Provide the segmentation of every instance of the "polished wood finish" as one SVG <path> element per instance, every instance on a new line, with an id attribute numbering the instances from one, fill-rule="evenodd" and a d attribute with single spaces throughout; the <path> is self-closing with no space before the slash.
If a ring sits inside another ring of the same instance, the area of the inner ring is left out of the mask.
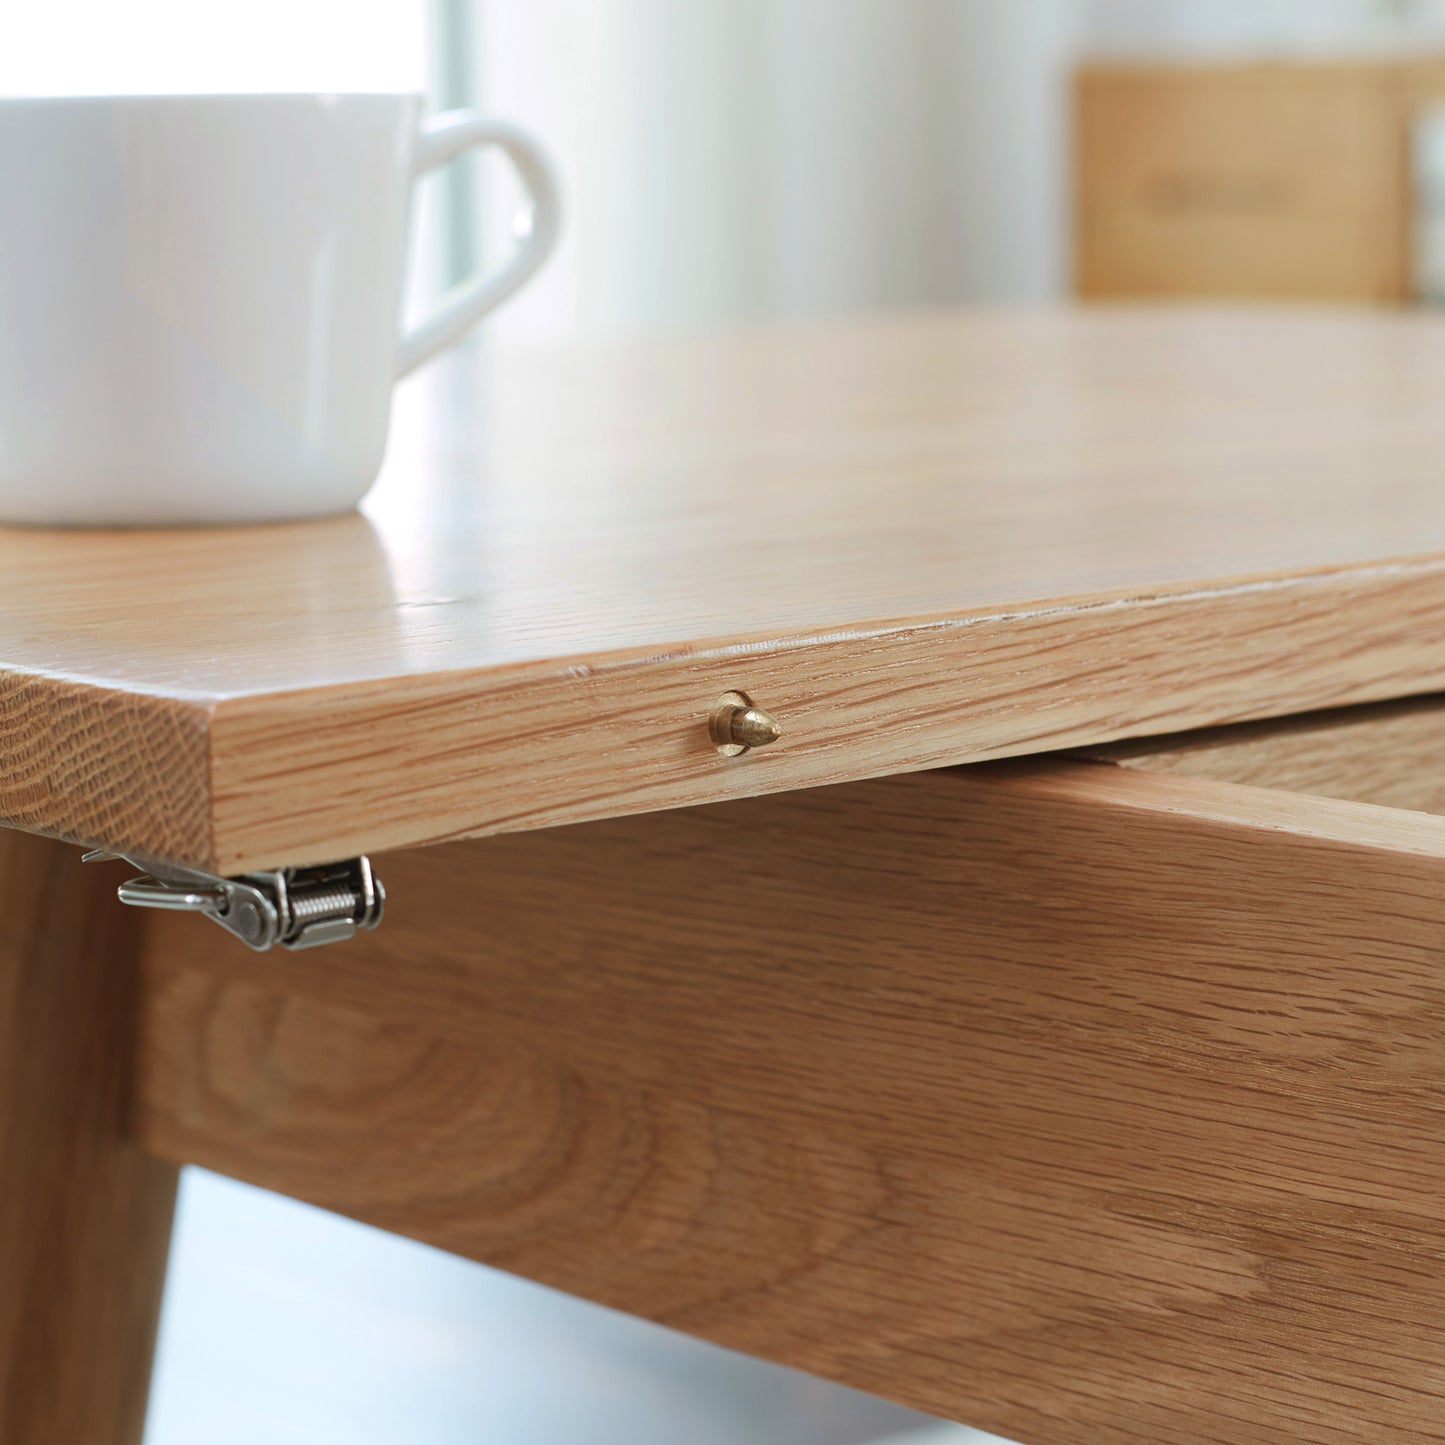
<path id="1" fill-rule="evenodd" d="M 459 845 L 384 859 L 392 913 L 381 933 L 297 960 L 255 956 L 190 918 L 161 918 L 148 954 L 139 1133 L 162 1157 L 199 1162 L 627 1310 L 1039 1445 L 1231 1445 L 1438 1440 L 1445 1393 L 1437 1336 L 1445 1310 L 1445 1057 L 1438 1042 L 1445 1011 L 1445 819 L 1082 762 L 989 765 Z"/>
<path id="2" fill-rule="evenodd" d="M 1428 697 L 1400 702 L 1326 711 L 1291 718 L 1118 743 L 1082 750 L 1085 757 L 1142 770 L 1359 801 L 1394 808 L 1445 814 L 1445 697 Z"/>
<path id="3" fill-rule="evenodd" d="M 1409 168 L 1411 116 L 1427 95 L 1439 96 L 1438 66 L 1403 60 L 1320 60 L 1288 63 L 1096 64 L 1081 70 L 1074 87 L 1075 283 L 1085 297 L 1202 297 L 1404 302 L 1412 295 L 1415 203 Z"/>
<path id="4" fill-rule="evenodd" d="M 116 906 L 112 869 L 81 869 L 74 850 L 58 843 L 0 831 L 0 1376 L 0 1440 L 6 1445 L 140 1445 L 177 1170 L 140 1152 L 129 1135 L 137 1005 L 137 921 Z"/>
<path id="5" fill-rule="evenodd" d="M 390 462 L 365 516 L 276 528 L 112 534 L 0 531 L 0 816 L 30 828 L 230 870 L 706 801 L 1445 688 L 1445 485 L 1445 320 L 1359 314 L 1103 312 L 900 316 L 836 326 L 584 347 L 473 351 L 404 387 Z M 778 743 L 740 758 L 720 758 L 706 735 L 709 710 L 727 689 L 743 690 L 783 724 Z"/>

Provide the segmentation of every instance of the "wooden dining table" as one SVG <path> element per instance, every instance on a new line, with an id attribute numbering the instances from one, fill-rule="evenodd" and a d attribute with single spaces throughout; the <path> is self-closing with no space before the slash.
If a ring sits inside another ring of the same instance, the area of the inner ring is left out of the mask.
<path id="1" fill-rule="evenodd" d="M 479 345 L 435 366 L 399 391 L 385 471 L 360 514 L 232 530 L 0 531 L 0 946 L 0 1440 L 6 1445 L 136 1445 L 141 1433 L 178 1166 L 194 1163 L 725 1345 L 1036 1445 L 1445 1440 L 1445 710 L 1445 395 L 1445 319 L 1401 311 L 1142 308 L 927 313 L 572 345 Z"/>

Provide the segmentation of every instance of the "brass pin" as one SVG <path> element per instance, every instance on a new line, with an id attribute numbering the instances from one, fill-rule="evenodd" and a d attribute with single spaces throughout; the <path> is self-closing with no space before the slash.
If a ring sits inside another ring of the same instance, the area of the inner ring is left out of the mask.
<path id="1" fill-rule="evenodd" d="M 764 710 L 753 706 L 733 712 L 729 726 L 729 736 L 731 741 L 747 748 L 763 746 L 775 741 L 781 736 L 781 727 L 776 718 Z"/>
<path id="2" fill-rule="evenodd" d="M 753 748 L 765 746 L 777 740 L 782 734 L 781 725 L 773 715 L 755 706 L 744 693 L 730 692 L 723 695 L 714 707 L 709 720 L 709 733 L 716 747 L 724 756 L 736 756 Z"/>

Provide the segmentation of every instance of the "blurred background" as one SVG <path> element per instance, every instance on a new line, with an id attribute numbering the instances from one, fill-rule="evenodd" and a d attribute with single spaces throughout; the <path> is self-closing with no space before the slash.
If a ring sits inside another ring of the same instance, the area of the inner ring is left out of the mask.
<path id="1" fill-rule="evenodd" d="M 490 324 L 494 336 L 599 336 L 644 327 L 703 326 L 745 318 L 826 316 L 883 306 L 1046 301 L 1069 295 L 1242 295 L 1389 301 L 1442 294 L 1438 214 L 1445 185 L 1438 103 L 1445 101 L 1445 4 L 1438 0 L 439 0 L 430 13 L 434 92 L 448 104 L 477 103 L 534 127 L 558 153 L 572 193 L 567 241 L 545 276 Z M 450 177 L 434 204 L 435 286 L 463 272 L 479 238 L 494 251 L 506 243 L 514 205 L 504 176 L 483 164 Z"/>
<path id="2" fill-rule="evenodd" d="M 878 308 L 1168 297 L 1402 306 L 1445 300 L 1445 0 L 427 0 L 103 0 L 28 0 L 0 13 L 0 88 L 344 89 L 425 85 L 433 109 L 470 104 L 531 126 L 556 152 L 570 192 L 565 240 L 545 274 L 467 344 L 581 342 L 635 331 L 841 315 Z M 242 1186 L 189 1170 L 178 1220 L 147 1445 L 476 1445 L 855 1445 L 882 1441 L 961 1445 L 986 1438 L 708 1347 Z M 426 181 L 420 196 L 409 307 L 419 308 L 510 243 L 517 200 L 503 167 L 482 158 Z"/>

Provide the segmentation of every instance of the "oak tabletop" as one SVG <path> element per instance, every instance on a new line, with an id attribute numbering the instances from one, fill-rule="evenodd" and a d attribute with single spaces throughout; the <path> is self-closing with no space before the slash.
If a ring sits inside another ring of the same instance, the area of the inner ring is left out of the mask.
<path id="1" fill-rule="evenodd" d="M 361 515 L 274 527 L 102 533 L 0 529 L 0 818 L 36 830 L 228 871 L 590 818 L 1437 690 L 1445 672 L 1445 319 L 1386 311 L 1140 309 L 898 314 L 848 323 L 561 347 L 471 346 L 399 389 L 387 465 Z M 707 732 L 709 710 L 730 689 L 774 713 L 783 735 L 768 747 L 722 757 Z"/>

